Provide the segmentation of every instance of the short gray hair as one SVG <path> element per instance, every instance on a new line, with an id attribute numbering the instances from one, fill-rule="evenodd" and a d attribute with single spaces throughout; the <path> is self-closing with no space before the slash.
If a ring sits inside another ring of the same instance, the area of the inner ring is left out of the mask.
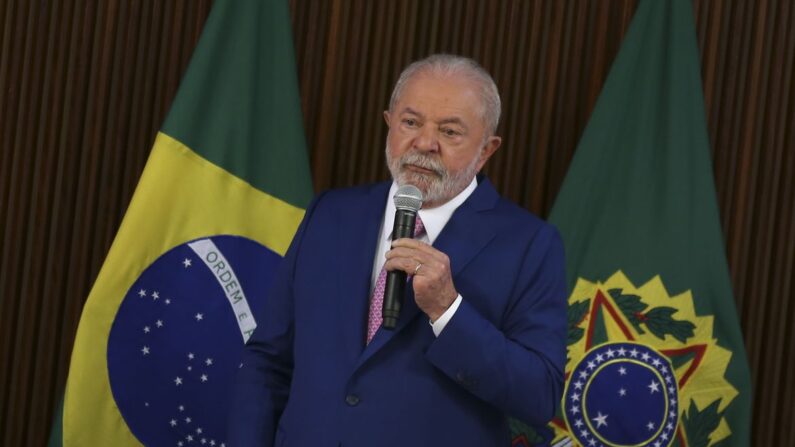
<path id="1" fill-rule="evenodd" d="M 496 131 L 501 113 L 501 101 L 497 87 L 491 76 L 482 66 L 472 59 L 460 56 L 447 54 L 434 54 L 418 61 L 413 62 L 402 71 L 395 85 L 390 99 L 389 110 L 393 111 L 406 83 L 415 75 L 421 73 L 427 73 L 439 76 L 447 76 L 462 74 L 474 80 L 479 86 L 481 100 L 483 105 L 481 113 L 485 125 L 492 134 Z"/>

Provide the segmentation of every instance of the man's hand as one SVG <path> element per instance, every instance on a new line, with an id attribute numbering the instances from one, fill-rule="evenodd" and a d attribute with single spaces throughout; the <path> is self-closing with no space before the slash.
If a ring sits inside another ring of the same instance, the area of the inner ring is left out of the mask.
<path id="1" fill-rule="evenodd" d="M 401 270 L 414 277 L 413 286 L 416 303 L 421 310 L 428 315 L 431 321 L 435 321 L 445 312 L 458 296 L 452 280 L 449 259 L 447 255 L 426 243 L 411 238 L 403 238 L 392 242 L 392 249 L 386 253 L 386 261 L 384 266 L 387 271 L 396 270 Z"/>

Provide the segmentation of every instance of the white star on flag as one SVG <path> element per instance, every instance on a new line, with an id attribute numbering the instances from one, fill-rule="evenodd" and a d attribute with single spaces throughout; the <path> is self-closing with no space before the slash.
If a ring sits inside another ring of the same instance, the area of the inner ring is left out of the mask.
<path id="1" fill-rule="evenodd" d="M 183 262 L 182 263 L 186 269 L 192 265 L 191 262 L 192 262 L 189 258 L 185 258 Z"/>
<path id="2" fill-rule="evenodd" d="M 626 394 L 626 390 L 623 388 L 622 387 L 619 391 L 619 395 L 621 396 L 625 396 Z"/>
<path id="3" fill-rule="evenodd" d="M 159 292 L 155 291 L 156 292 L 153 292 L 152 296 L 153 300 L 155 300 L 159 299 Z"/>
<path id="4" fill-rule="evenodd" d="M 647 386 L 652 394 L 655 392 L 659 392 L 659 385 L 656 381 L 652 380 L 650 384 Z"/>
<path id="5" fill-rule="evenodd" d="M 146 295 L 146 291 L 144 289 L 140 289 L 138 293 L 139 296 L 141 297 L 145 297 Z"/>
<path id="6" fill-rule="evenodd" d="M 622 367 L 620 367 L 619 370 L 620 375 L 626 375 L 626 368 Z"/>
<path id="7" fill-rule="evenodd" d="M 203 433 L 203 429 L 200 427 L 199 426 L 196 430 L 197 435 L 198 434 L 202 434 Z"/>
<path id="8" fill-rule="evenodd" d="M 194 359 L 194 355 L 193 353 L 189 353 L 188 356 L 189 359 L 192 360 Z"/>
<path id="9" fill-rule="evenodd" d="M 603 425 L 606 426 L 608 425 L 606 421 L 608 415 L 602 415 L 601 412 L 598 412 L 598 416 L 592 419 L 593 421 L 597 423 L 597 429 Z"/>
<path id="10" fill-rule="evenodd" d="M 203 318 L 203 314 L 201 313 L 197 313 L 195 316 L 195 317 L 197 321 L 201 321 Z"/>
<path id="11" fill-rule="evenodd" d="M 178 376 L 177 376 L 174 381 L 177 386 L 180 386 L 182 383 L 182 378 Z"/>
<path id="12" fill-rule="evenodd" d="M 646 426 L 647 426 L 648 430 L 652 431 L 653 429 L 654 431 L 654 426 L 653 422 L 650 421 Z"/>
<path id="13" fill-rule="evenodd" d="M 156 322 L 156 326 L 159 328 L 163 326 L 163 324 L 162 320 L 157 320 Z"/>
<path id="14" fill-rule="evenodd" d="M 143 346 L 142 350 L 143 355 L 148 355 L 150 352 L 149 347 L 147 346 Z"/>
<path id="15" fill-rule="evenodd" d="M 203 382 L 207 382 L 208 378 L 209 377 L 205 374 L 202 374 L 201 377 L 201 381 Z"/>
<path id="16" fill-rule="evenodd" d="M 191 423 L 192 421 L 193 420 L 189 417 L 186 417 L 185 420 L 186 423 Z"/>
<path id="17" fill-rule="evenodd" d="M 150 332 L 150 328 L 149 326 L 145 326 L 143 330 L 145 334 Z"/>
<path id="18" fill-rule="evenodd" d="M 211 366 L 213 363 L 213 359 L 211 358 L 207 358 L 205 362 L 207 366 Z"/>
<path id="19" fill-rule="evenodd" d="M 175 419 L 171 419 L 170 424 L 173 427 L 177 425 L 177 421 Z"/>

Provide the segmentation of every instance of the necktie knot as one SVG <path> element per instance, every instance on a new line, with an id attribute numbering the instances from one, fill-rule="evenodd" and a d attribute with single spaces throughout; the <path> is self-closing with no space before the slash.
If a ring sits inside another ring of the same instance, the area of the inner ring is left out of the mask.
<path id="1" fill-rule="evenodd" d="M 423 222 L 418 213 L 417 215 L 414 232 L 414 237 L 416 238 L 421 235 L 425 233 L 425 227 Z"/>

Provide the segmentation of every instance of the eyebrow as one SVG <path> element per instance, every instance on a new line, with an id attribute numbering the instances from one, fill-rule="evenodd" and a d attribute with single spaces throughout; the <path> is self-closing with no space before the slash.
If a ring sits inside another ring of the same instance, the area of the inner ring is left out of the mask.
<path id="1" fill-rule="evenodd" d="M 468 130 L 468 128 L 461 118 L 454 116 L 452 117 L 448 117 L 441 119 L 438 123 L 439 125 L 446 124 L 455 124 L 459 125 Z M 424 120 L 426 117 L 421 113 L 409 107 L 405 107 L 401 113 L 407 113 L 415 115 Z"/>

